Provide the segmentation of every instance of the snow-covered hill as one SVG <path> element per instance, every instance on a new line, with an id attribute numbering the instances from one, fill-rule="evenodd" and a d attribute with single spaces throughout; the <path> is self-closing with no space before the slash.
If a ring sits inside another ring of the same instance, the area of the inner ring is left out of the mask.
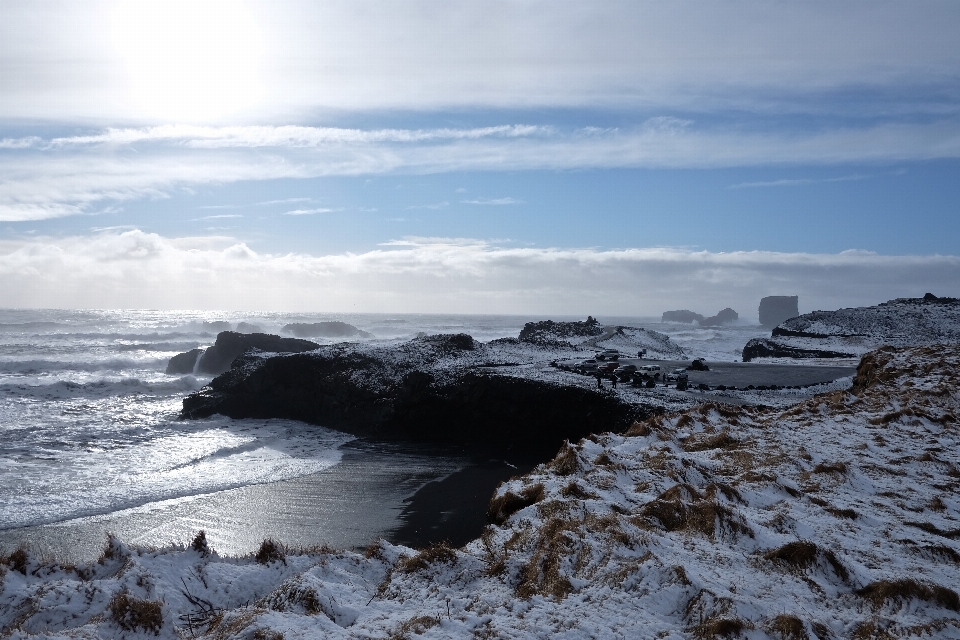
<path id="1" fill-rule="evenodd" d="M 199 549 L 136 550 L 113 541 L 99 564 L 76 568 L 46 564 L 24 551 L 3 560 L 0 589 L 0 634 L 12 637 L 103 637 L 314 638 L 592 637 L 697 638 L 733 637 L 795 639 L 922 637 L 960 638 L 960 432 L 960 346 L 883 349 L 864 357 L 852 389 L 816 396 L 786 410 L 708 404 L 634 425 L 625 435 L 598 435 L 563 448 L 555 459 L 500 487 L 490 505 L 491 524 L 482 537 L 458 549 L 440 546 L 418 551 L 381 542 L 363 554 L 320 549 L 292 554 L 266 542 L 257 558 L 222 558 Z"/>
<path id="2" fill-rule="evenodd" d="M 762 357 L 817 358 L 858 357 L 883 345 L 904 346 L 916 346 L 940 343 L 960 343 L 960 300 L 949 298 L 938 298 L 928 293 L 924 298 L 900 298 L 871 307 L 850 308 L 833 311 L 817 311 L 789 319 L 773 329 L 771 338 L 757 338 L 748 342 L 743 351 L 744 361 Z"/>

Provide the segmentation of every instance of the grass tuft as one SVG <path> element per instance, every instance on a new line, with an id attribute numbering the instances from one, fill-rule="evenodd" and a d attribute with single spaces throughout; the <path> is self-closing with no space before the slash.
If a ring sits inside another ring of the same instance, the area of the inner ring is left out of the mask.
<path id="1" fill-rule="evenodd" d="M 849 579 L 849 574 L 846 568 L 831 550 L 818 547 L 815 543 L 807 541 L 795 541 L 784 545 L 767 553 L 764 557 L 769 560 L 785 564 L 796 570 L 805 570 L 823 560 L 829 563 L 836 575 L 845 581 Z"/>
<path id="2" fill-rule="evenodd" d="M 508 491 L 500 496 L 494 496 L 488 505 L 487 515 L 488 521 L 494 524 L 501 525 L 513 514 L 544 499 L 545 495 L 545 490 L 543 485 L 539 483 L 524 488 L 519 494 Z"/>
<path id="3" fill-rule="evenodd" d="M 921 582 L 911 579 L 902 579 L 894 581 L 882 580 L 873 582 L 860 589 L 856 593 L 868 601 L 876 608 L 882 607 L 885 603 L 892 602 L 897 603 L 913 599 L 927 601 L 953 611 L 960 611 L 960 597 L 955 591 L 937 584 Z"/>
<path id="4" fill-rule="evenodd" d="M 445 563 L 449 564 L 455 562 L 457 558 L 456 551 L 450 545 L 450 543 L 445 541 L 428 547 L 420 551 L 413 557 L 403 558 L 399 561 L 397 566 L 398 570 L 404 573 L 410 573 L 427 569 L 432 565 L 438 563 Z"/>
<path id="5" fill-rule="evenodd" d="M 796 616 L 788 614 L 780 614 L 774 618 L 769 624 L 767 628 L 771 633 L 777 635 L 782 640 L 810 640 L 802 621 Z"/>
<path id="6" fill-rule="evenodd" d="M 281 562 L 286 566 L 286 556 L 282 544 L 269 538 L 264 540 L 255 556 L 256 562 L 265 565 L 275 561 Z"/>
<path id="7" fill-rule="evenodd" d="M 141 629 L 145 631 L 152 631 L 155 635 L 159 635 L 163 622 L 161 602 L 139 599 L 131 596 L 126 588 L 114 595 L 108 606 L 113 618 L 121 628 L 130 631 Z"/>

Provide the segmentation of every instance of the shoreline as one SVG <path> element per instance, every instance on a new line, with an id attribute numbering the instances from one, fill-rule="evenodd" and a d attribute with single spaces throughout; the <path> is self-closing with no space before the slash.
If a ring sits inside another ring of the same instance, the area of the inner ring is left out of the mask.
<path id="1" fill-rule="evenodd" d="M 291 548 L 329 547 L 361 550 L 379 538 L 419 549 L 444 540 L 459 546 L 479 536 L 486 524 L 486 506 L 499 482 L 531 470 L 538 462 L 528 456 L 506 463 L 503 452 L 467 452 L 454 448 L 413 446 L 357 440 L 343 445 L 343 460 L 327 469 L 295 479 L 245 486 L 211 493 L 166 500 L 94 516 L 0 531 L 0 555 L 8 554 L 24 545 L 42 556 L 73 564 L 95 561 L 102 554 L 109 532 L 128 545 L 155 548 L 188 544 L 200 529 L 205 531 L 212 547 L 225 556 L 242 556 L 255 552 L 263 540 L 270 537 Z"/>

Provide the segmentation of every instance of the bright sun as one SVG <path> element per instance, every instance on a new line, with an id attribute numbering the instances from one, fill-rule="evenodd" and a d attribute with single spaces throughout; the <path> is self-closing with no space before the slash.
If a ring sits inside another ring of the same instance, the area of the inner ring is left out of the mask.
<path id="1" fill-rule="evenodd" d="M 252 110 L 262 99 L 261 67 L 263 40 L 256 20 L 241 2 L 167 0 L 162 2 L 122 2 L 112 16 L 113 43 L 126 69 L 137 114 L 170 122 L 210 122 Z"/>

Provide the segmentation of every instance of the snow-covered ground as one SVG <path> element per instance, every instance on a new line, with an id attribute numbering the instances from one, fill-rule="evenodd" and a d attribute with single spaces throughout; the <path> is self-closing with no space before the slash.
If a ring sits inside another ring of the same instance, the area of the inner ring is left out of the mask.
<path id="1" fill-rule="evenodd" d="M 78 568 L 58 566 L 22 552 L 5 559 L 0 574 L 0 634 L 12 637 L 104 637 L 317 638 L 484 637 L 801 638 L 960 637 L 960 525 L 958 427 L 960 412 L 960 348 L 940 346 L 875 352 L 865 359 L 852 389 L 826 393 L 787 408 L 738 408 L 712 403 L 636 425 L 625 435 L 603 435 L 567 446 L 554 460 L 500 487 L 490 507 L 494 522 L 480 538 L 459 549 L 439 547 L 418 551 L 381 542 L 362 554 L 322 549 L 280 555 L 266 544 L 259 558 L 225 558 L 188 548 L 130 549 L 113 540 L 100 563 Z"/>

